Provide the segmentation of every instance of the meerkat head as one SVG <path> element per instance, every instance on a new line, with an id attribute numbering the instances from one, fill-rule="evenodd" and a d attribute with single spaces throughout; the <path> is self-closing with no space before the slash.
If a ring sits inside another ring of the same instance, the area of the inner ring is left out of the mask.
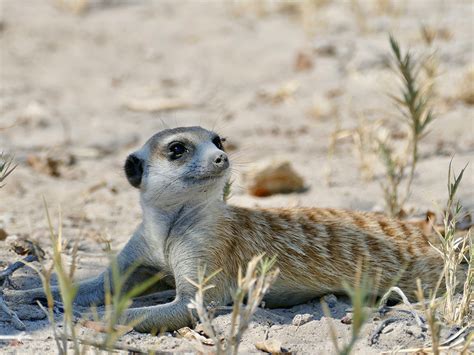
<path id="1" fill-rule="evenodd" d="M 131 185 L 140 189 L 142 199 L 154 205 L 164 205 L 175 204 L 197 198 L 201 200 L 205 199 L 222 198 L 223 188 L 229 177 L 229 159 L 223 148 L 222 139 L 215 133 L 199 127 L 182 127 L 171 129 L 166 129 L 152 136 L 141 149 L 127 157 L 124 167 L 126 176 Z"/>

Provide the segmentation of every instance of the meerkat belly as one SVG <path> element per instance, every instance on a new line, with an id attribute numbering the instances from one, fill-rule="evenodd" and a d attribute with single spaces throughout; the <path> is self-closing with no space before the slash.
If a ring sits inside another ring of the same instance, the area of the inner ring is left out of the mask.
<path id="1" fill-rule="evenodd" d="M 265 307 L 271 308 L 288 307 L 304 303 L 328 293 L 328 291 L 313 286 L 309 287 L 301 285 L 297 288 L 288 286 L 288 284 L 276 281 L 272 286 L 264 298 Z"/>

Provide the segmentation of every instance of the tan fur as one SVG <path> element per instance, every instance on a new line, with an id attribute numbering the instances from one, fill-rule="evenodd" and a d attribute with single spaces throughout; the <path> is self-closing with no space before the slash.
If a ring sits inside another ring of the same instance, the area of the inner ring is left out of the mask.
<path id="1" fill-rule="evenodd" d="M 318 208 L 262 209 L 238 207 L 226 204 L 222 197 L 223 186 L 229 177 L 228 160 L 214 133 L 198 127 L 189 127 L 162 131 L 151 138 L 140 150 L 129 156 L 125 165 L 126 175 L 132 185 L 140 189 L 140 197 L 144 219 L 117 258 L 121 272 L 140 260 L 141 265 L 126 284 L 127 290 L 147 278 L 151 273 L 162 272 L 166 274 L 158 288 L 176 288 L 176 299 L 171 303 L 128 310 L 121 321 L 126 322 L 139 318 L 143 320 L 135 328 L 140 331 L 172 330 L 191 324 L 192 318 L 187 306 L 197 290 L 186 280 L 196 280 L 199 266 L 205 264 L 209 273 L 215 270 L 221 270 L 213 280 L 215 287 L 206 292 L 206 301 L 224 305 L 232 301 L 239 267 L 244 268 L 253 256 L 263 253 L 270 257 L 275 256 L 280 275 L 264 299 L 267 306 L 272 307 L 294 305 L 328 293 L 342 293 L 344 281 L 353 286 L 358 265 L 362 265 L 362 270 L 378 287 L 374 292 L 381 295 L 396 282 L 408 295 L 412 295 L 419 277 L 425 287 L 433 288 L 438 280 L 442 270 L 442 259 L 428 243 L 428 238 L 416 226 L 377 214 Z M 81 306 L 104 303 L 104 281 L 110 278 L 110 267 L 99 276 L 79 283 L 75 302 Z M 16 292 L 13 296 L 17 302 L 31 302 L 44 296 L 42 289 Z M 181 141 L 185 148 L 179 157 L 172 157 L 172 145 Z M 53 288 L 54 297 L 60 297 L 58 288 Z"/>
<path id="2" fill-rule="evenodd" d="M 379 214 L 330 209 L 306 208 L 276 209 L 249 209 L 227 206 L 225 224 L 219 224 L 217 235 L 213 238 L 215 255 L 226 255 L 223 270 L 232 270 L 234 274 L 236 266 L 245 265 L 253 255 L 263 253 L 269 256 L 276 256 L 276 262 L 280 270 L 280 276 L 270 293 L 269 298 L 273 292 L 284 294 L 286 289 L 294 290 L 300 288 L 308 291 L 309 298 L 331 292 L 344 292 L 343 281 L 353 286 L 358 262 L 362 264 L 364 273 L 374 282 L 378 281 L 379 293 L 385 291 L 399 279 L 398 285 L 412 296 L 416 288 L 416 278 L 421 277 L 423 285 L 431 288 L 435 286 L 441 273 L 442 260 L 439 254 L 429 245 L 428 240 L 421 230 L 408 223 L 391 219 Z M 286 301 L 277 298 L 277 303 Z M 236 276 L 229 273 L 229 279 Z"/>

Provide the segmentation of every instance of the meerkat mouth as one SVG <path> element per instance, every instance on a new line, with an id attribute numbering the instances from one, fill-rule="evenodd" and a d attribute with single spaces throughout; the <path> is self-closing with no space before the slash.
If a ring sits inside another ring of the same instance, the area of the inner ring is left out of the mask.
<path id="1" fill-rule="evenodd" d="M 194 182 L 202 182 L 216 180 L 222 178 L 224 174 L 217 174 L 213 175 L 197 176 L 190 176 L 185 178 L 186 180 Z"/>

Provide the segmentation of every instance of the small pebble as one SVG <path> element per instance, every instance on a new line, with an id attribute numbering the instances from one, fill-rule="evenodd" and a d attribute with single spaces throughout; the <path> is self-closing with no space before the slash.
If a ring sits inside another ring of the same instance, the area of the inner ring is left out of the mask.
<path id="1" fill-rule="evenodd" d="M 313 315 L 307 313 L 305 314 L 298 314 L 293 318 L 292 323 L 295 326 L 300 326 L 309 322 L 312 320 L 313 320 Z"/>
<path id="2" fill-rule="evenodd" d="M 341 318 L 341 323 L 346 324 L 352 324 L 352 314 L 349 314 L 345 315 L 345 316 Z"/>

